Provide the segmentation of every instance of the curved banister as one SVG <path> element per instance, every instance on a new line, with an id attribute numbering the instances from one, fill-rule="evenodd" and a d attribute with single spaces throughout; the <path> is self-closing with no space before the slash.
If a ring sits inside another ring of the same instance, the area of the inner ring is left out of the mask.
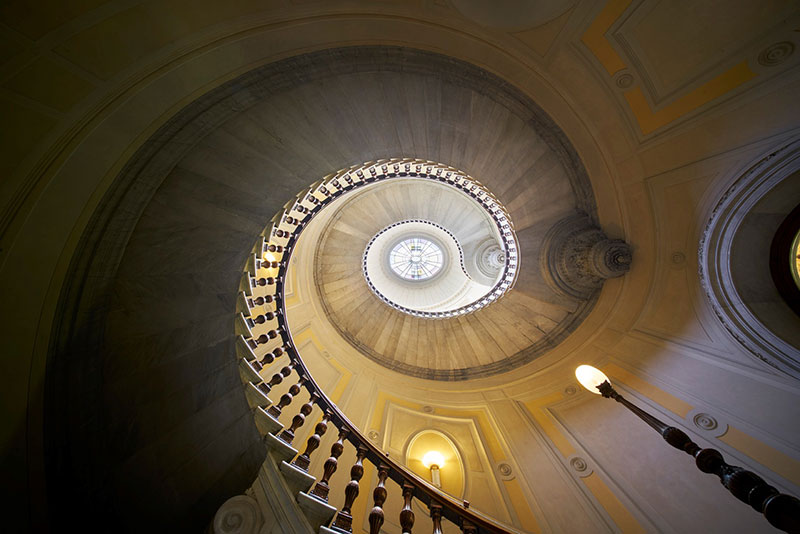
<path id="1" fill-rule="evenodd" d="M 242 376 L 248 388 L 249 399 L 256 398 L 255 405 L 262 408 L 268 404 L 266 393 L 294 371 L 300 380 L 291 387 L 298 393 L 301 386 L 309 392 L 310 398 L 301 410 L 302 415 L 298 421 L 300 427 L 315 403 L 339 431 L 362 455 L 401 487 L 405 498 L 409 492 L 431 510 L 432 516 L 441 516 L 458 525 L 464 532 L 487 533 L 517 532 L 468 507 L 469 503 L 450 496 L 413 473 L 371 443 L 328 397 L 317 383 L 297 350 L 286 317 L 284 290 L 288 266 L 296 243 L 309 221 L 333 199 L 361 185 L 396 176 L 423 176 L 451 183 L 468 193 L 485 207 L 497 224 L 501 234 L 506 256 L 503 275 L 485 305 L 506 292 L 515 282 L 518 269 L 516 242 L 508 215 L 502 205 L 476 181 L 451 168 L 421 160 L 385 160 L 341 171 L 315 183 L 293 201 L 288 202 L 267 227 L 264 238 L 256 247 L 255 256 L 246 266 L 244 307 L 248 317 L 240 316 L 244 322 L 237 333 L 249 339 L 242 348 L 245 364 Z M 275 302 L 275 310 L 252 319 L 247 298 L 254 295 L 261 287 L 274 289 L 264 291 L 265 302 Z M 283 354 L 287 354 L 291 363 L 274 376 L 268 384 L 258 375 L 263 363 L 271 363 Z M 268 343 L 280 336 L 281 349 L 267 353 L 259 364 L 254 350 L 258 345 Z M 282 255 L 277 264 L 278 276 L 258 278 L 260 268 L 274 268 L 276 262 L 263 260 L 267 251 Z M 278 326 L 257 338 L 253 338 L 251 327 L 275 320 Z M 283 395 L 275 413 L 291 403 L 294 394 Z"/>

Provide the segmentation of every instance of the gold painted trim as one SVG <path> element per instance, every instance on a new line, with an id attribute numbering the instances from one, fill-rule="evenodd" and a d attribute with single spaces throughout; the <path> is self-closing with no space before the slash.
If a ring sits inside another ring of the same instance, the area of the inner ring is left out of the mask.
<path id="1" fill-rule="evenodd" d="M 638 122 L 643 134 L 648 134 L 716 99 L 758 76 L 750 68 L 747 61 L 743 61 L 669 104 L 661 109 L 653 111 L 646 99 L 641 87 L 636 87 L 623 93 Z"/>
<path id="2" fill-rule="evenodd" d="M 685 419 L 688 414 L 695 407 L 688 403 L 668 393 L 638 377 L 617 365 L 612 363 L 605 366 L 605 371 L 613 377 L 618 379 L 647 398 L 678 415 L 681 419 Z"/>
<path id="3" fill-rule="evenodd" d="M 333 391 L 327 397 L 332 401 L 338 404 L 352 378 L 353 373 L 333 358 L 331 358 L 327 361 L 340 372 L 340 377 Z M 307 342 L 311 342 L 322 355 L 326 352 L 324 346 L 314 332 L 310 326 L 294 337 L 295 346 L 300 347 Z"/>
<path id="4" fill-rule="evenodd" d="M 559 401 L 563 399 L 563 393 L 557 392 L 535 400 L 526 402 L 524 404 L 526 408 L 553 443 L 565 459 L 566 458 L 576 453 L 574 446 L 567 438 L 557 427 L 552 419 L 545 413 L 544 408 L 549 405 Z"/>
<path id="5" fill-rule="evenodd" d="M 596 472 L 580 479 L 591 492 L 599 503 L 623 533 L 643 533 L 647 531 L 643 527 Z M 545 412 L 546 406 L 564 399 L 563 393 L 558 392 L 523 404 L 565 459 L 577 453 L 574 446 L 558 428 L 552 419 Z"/>
<path id="6" fill-rule="evenodd" d="M 609 0 L 605 6 L 589 27 L 581 39 L 605 68 L 610 76 L 626 67 L 625 63 L 613 47 L 605 35 L 610 28 L 619 18 L 629 6 L 632 0 Z"/>
<path id="7" fill-rule="evenodd" d="M 756 73 L 752 71 L 745 60 L 713 78 L 662 108 L 654 110 L 649 104 L 641 87 L 635 87 L 625 92 L 624 97 L 637 121 L 642 134 L 647 135 L 722 96 L 756 77 Z M 581 40 L 611 76 L 628 67 L 626 63 L 613 47 L 606 34 L 611 27 L 629 7 L 632 0 L 609 0 L 584 34 Z"/>
<path id="8" fill-rule="evenodd" d="M 586 477 L 581 479 L 587 487 L 597 499 L 622 532 L 626 534 L 631 533 L 646 533 L 645 529 L 636 519 L 605 483 L 596 472 Z"/>
<path id="9" fill-rule="evenodd" d="M 793 458 L 734 427 L 729 427 L 727 432 L 718 439 L 744 454 L 795 484 L 800 485 L 800 461 Z"/>
<path id="10" fill-rule="evenodd" d="M 511 506 L 521 525 L 527 532 L 536 533 L 543 532 L 535 518 L 530 505 L 524 495 L 521 485 L 517 479 L 502 481 L 511 502 Z"/>

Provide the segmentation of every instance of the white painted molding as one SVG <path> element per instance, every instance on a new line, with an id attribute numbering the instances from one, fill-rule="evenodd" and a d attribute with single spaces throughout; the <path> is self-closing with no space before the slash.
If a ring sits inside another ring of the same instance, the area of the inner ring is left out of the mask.
<path id="1" fill-rule="evenodd" d="M 703 436 L 707 439 L 717 438 L 725 434 L 729 427 L 729 422 L 716 413 L 711 413 L 707 410 L 703 409 L 693 408 L 686 416 L 686 425 L 695 432 Z"/>
<path id="2" fill-rule="evenodd" d="M 800 139 L 794 139 L 775 149 L 752 166 L 734 182 L 722 196 L 713 209 L 699 244 L 698 252 L 700 283 L 717 317 L 732 336 L 755 358 L 788 375 L 800 379 L 800 351 L 782 339 L 760 320 L 745 303 L 734 283 L 731 259 L 734 240 L 747 215 L 760 200 L 785 179 L 800 169 Z"/>

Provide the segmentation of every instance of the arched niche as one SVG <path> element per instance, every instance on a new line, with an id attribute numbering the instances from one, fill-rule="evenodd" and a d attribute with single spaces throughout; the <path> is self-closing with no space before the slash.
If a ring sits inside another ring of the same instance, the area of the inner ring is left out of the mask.
<path id="1" fill-rule="evenodd" d="M 770 247 L 781 225 L 796 206 L 800 195 L 800 139 L 792 139 L 771 151 L 741 174 L 723 194 L 713 209 L 699 245 L 699 261 L 701 284 L 718 318 L 735 339 L 757 359 L 794 378 L 800 378 L 800 317 L 792 311 L 773 280 Z"/>
<path id="2" fill-rule="evenodd" d="M 422 460 L 425 454 L 431 451 L 437 451 L 444 456 L 444 465 L 440 466 L 441 488 L 444 492 L 462 500 L 466 493 L 466 479 L 463 459 L 458 448 L 450 438 L 442 432 L 431 429 L 426 429 L 415 434 L 409 441 L 405 451 L 405 461 L 410 470 L 427 481 L 432 482 L 430 469 L 425 466 Z"/>

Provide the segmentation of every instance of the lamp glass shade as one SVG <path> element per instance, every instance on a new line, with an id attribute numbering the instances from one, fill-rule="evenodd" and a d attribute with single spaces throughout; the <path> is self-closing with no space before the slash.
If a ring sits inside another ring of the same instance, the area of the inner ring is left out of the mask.
<path id="1" fill-rule="evenodd" d="M 581 384 L 585 388 L 589 391 L 596 394 L 600 394 L 600 391 L 596 388 L 605 381 L 609 381 L 606 375 L 597 368 L 587 365 L 581 365 L 575 369 L 575 374 L 577 379 Z"/>
<path id="2" fill-rule="evenodd" d="M 423 465 L 427 468 L 431 469 L 431 466 L 435 466 L 439 468 L 443 468 L 445 461 L 444 457 L 439 451 L 429 451 L 423 456 L 422 461 Z"/>

